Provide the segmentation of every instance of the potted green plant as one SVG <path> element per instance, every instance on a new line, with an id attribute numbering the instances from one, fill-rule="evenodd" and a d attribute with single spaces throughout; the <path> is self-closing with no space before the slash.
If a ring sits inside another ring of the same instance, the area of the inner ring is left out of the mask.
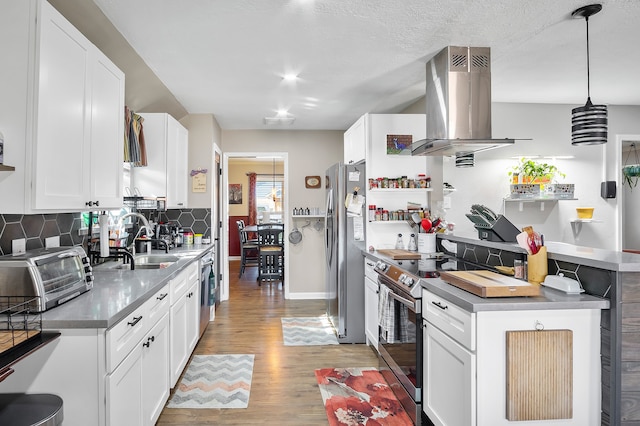
<path id="1" fill-rule="evenodd" d="M 623 185 L 626 184 L 632 189 L 637 186 L 638 180 L 640 176 L 640 164 L 636 164 L 634 165 L 630 165 L 624 166 L 622 170 L 623 174 Z"/>
<path id="2" fill-rule="evenodd" d="M 511 168 L 508 174 L 512 179 L 512 183 L 547 183 L 554 182 L 557 176 L 564 178 L 565 174 L 560 171 L 555 165 L 536 161 L 522 157 L 519 163 Z M 513 178 L 516 174 L 518 177 L 518 182 Z"/>
<path id="3" fill-rule="evenodd" d="M 640 174 L 640 163 L 635 143 L 632 143 L 630 147 L 632 148 L 627 153 L 624 164 L 627 164 L 622 168 L 623 180 L 623 185 L 626 184 L 632 189 L 637 185 Z M 631 153 L 632 149 L 634 151 L 636 164 L 629 164 L 629 157 Z"/>

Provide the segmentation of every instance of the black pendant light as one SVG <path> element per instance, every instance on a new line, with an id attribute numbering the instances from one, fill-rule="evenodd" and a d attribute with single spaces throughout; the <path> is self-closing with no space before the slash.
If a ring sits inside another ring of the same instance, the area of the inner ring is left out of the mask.
<path id="1" fill-rule="evenodd" d="M 458 168 L 467 167 L 474 167 L 474 153 L 472 152 L 457 152 L 455 155 L 455 167 L 460 167 Z"/>
<path id="2" fill-rule="evenodd" d="M 589 145 L 602 144 L 607 142 L 608 128 L 607 105 L 593 105 L 590 98 L 590 80 L 589 47 L 589 17 L 601 11 L 603 5 L 599 4 L 593 4 L 579 8 L 572 13 L 573 18 L 585 18 L 587 31 L 587 82 L 588 96 L 586 104 L 582 107 L 577 107 L 572 110 L 572 145 Z"/>

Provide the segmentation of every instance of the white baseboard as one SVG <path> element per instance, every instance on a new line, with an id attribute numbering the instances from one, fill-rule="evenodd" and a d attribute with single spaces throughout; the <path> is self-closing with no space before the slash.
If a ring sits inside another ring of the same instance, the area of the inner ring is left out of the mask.
<path id="1" fill-rule="evenodd" d="M 326 299 L 326 293 L 324 292 L 303 292 L 291 293 L 290 291 L 288 299 L 302 300 L 321 299 Z"/>

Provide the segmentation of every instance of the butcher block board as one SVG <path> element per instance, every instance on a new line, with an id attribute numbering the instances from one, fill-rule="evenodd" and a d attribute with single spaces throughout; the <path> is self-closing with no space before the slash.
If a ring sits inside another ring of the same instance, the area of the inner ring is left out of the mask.
<path id="1" fill-rule="evenodd" d="M 417 260 L 421 259 L 421 254 L 419 253 L 398 249 L 379 249 L 378 252 L 379 253 L 389 257 L 394 260 Z"/>
<path id="2" fill-rule="evenodd" d="M 484 298 L 495 297 L 505 297 L 538 296 L 540 293 L 540 286 L 493 272 L 485 270 L 475 270 L 473 271 L 446 271 L 440 272 L 440 277 L 443 281 Z"/>

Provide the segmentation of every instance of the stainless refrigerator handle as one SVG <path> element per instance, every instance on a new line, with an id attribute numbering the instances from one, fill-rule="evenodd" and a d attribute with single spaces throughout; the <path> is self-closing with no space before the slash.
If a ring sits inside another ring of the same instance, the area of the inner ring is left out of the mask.
<path id="1" fill-rule="evenodd" d="M 330 209 L 332 198 L 332 188 L 329 188 L 329 190 L 327 193 L 325 209 L 325 228 L 324 239 L 326 251 L 325 259 L 328 267 L 329 265 L 330 267 L 333 253 L 333 242 L 329 243 L 329 227 L 328 229 L 329 220 L 328 219 L 330 215 Z"/>

